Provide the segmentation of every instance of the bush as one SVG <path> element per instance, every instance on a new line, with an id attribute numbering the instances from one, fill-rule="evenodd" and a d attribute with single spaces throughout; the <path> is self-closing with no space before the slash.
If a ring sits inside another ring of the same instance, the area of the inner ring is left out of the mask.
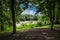
<path id="1" fill-rule="evenodd" d="M 44 25 L 40 22 L 39 22 L 35 25 L 38 26 L 42 26 Z"/>

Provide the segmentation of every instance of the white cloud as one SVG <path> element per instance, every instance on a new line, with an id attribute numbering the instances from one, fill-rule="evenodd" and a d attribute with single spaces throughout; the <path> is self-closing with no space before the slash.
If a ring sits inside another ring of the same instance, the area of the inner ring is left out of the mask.
<path id="1" fill-rule="evenodd" d="M 29 14 L 33 14 L 34 13 L 33 10 L 30 10 Z"/>
<path id="2" fill-rule="evenodd" d="M 34 15 L 36 13 L 32 10 L 26 10 L 21 13 L 23 14 L 27 14 Z"/>

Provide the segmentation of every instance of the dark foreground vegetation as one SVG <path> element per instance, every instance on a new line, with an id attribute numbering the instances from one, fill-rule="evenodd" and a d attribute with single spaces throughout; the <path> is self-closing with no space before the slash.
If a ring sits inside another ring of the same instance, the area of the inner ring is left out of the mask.
<path id="1" fill-rule="evenodd" d="M 5 32 L 5 33 L 0 34 L 0 40 L 60 40 L 60 31 L 56 31 L 58 30 L 56 29 L 52 31 L 50 29 L 46 28 L 41 28 L 43 29 L 38 28 L 36 29 L 30 29 L 25 31 L 19 32 L 15 34 Z"/>

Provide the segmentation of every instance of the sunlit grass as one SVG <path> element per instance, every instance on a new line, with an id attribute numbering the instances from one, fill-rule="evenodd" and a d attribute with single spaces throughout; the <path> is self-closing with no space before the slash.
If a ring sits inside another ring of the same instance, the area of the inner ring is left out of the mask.
<path id="1" fill-rule="evenodd" d="M 20 31 L 25 31 L 31 29 L 42 28 L 50 28 L 50 25 L 38 26 L 35 24 L 31 24 L 27 25 L 23 24 L 25 25 L 16 26 L 16 30 L 17 32 Z M 13 27 L 12 26 L 10 27 L 6 27 L 4 31 L 1 32 L 12 32 L 13 31 Z M 54 27 L 55 28 L 58 26 L 60 26 L 55 24 Z"/>
<path id="2" fill-rule="evenodd" d="M 16 30 L 19 31 L 23 31 L 31 29 L 40 28 L 50 28 L 48 24 L 47 26 L 40 26 L 36 27 L 32 26 L 33 27 L 29 26 L 20 26 L 16 27 Z"/>
<path id="3" fill-rule="evenodd" d="M 8 27 L 9 26 L 5 26 L 4 29 L 4 31 L 0 31 L 0 33 L 7 32 L 12 32 L 13 28 L 12 26 Z"/>

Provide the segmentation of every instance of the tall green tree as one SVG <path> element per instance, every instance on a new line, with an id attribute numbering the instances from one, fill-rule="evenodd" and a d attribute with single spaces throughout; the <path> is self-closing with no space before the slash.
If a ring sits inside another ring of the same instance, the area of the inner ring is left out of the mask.
<path id="1" fill-rule="evenodd" d="M 46 0 L 47 7 L 46 7 L 48 11 L 48 15 L 50 19 L 51 29 L 52 30 L 53 30 L 53 26 L 55 17 L 55 0 Z"/>
<path id="2" fill-rule="evenodd" d="M 13 27 L 13 33 L 16 33 L 16 24 L 15 17 L 15 13 L 14 8 L 15 0 L 11 0 L 11 9 L 12 15 Z"/>
<path id="3" fill-rule="evenodd" d="M 1 27 L 1 31 L 4 31 L 4 25 L 3 14 L 2 2 L 2 0 L 0 0 L 0 19 Z"/>
<path id="4" fill-rule="evenodd" d="M 60 22 L 59 23 L 60 15 L 60 0 L 57 0 L 56 5 L 55 9 L 56 7 L 55 12 L 56 16 L 55 14 L 56 23 L 59 24 Z"/>
<path id="5" fill-rule="evenodd" d="M 39 5 L 37 8 L 37 14 L 39 12 L 48 11 L 48 13 L 47 13 L 49 18 L 50 18 L 51 30 L 53 30 L 53 26 L 55 18 L 55 4 L 56 0 L 40 0 L 41 1 L 37 4 Z M 44 12 L 44 14 L 45 14 L 45 13 Z M 39 0 L 38 0 L 38 1 L 39 1 Z"/>

